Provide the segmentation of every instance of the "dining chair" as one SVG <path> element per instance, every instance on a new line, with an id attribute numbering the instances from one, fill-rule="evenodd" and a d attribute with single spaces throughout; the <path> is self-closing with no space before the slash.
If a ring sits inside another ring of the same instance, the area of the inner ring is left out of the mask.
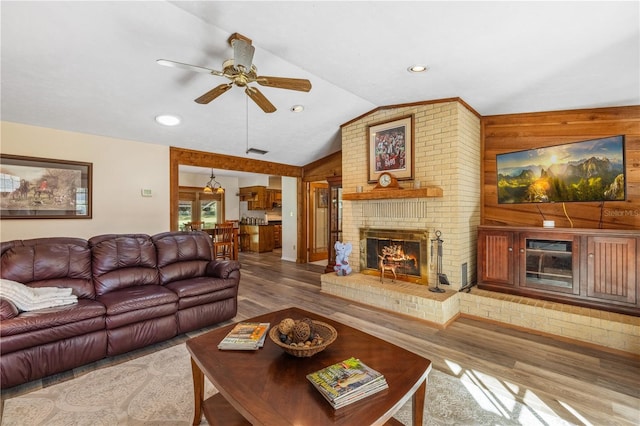
<path id="1" fill-rule="evenodd" d="M 189 224 L 191 232 L 192 231 L 195 231 L 202 230 L 204 225 L 204 222 L 202 221 L 194 221 Z"/>
<path id="2" fill-rule="evenodd" d="M 213 243 L 214 249 L 213 253 L 215 259 L 233 259 L 234 229 L 233 225 L 221 224 L 216 224 L 213 234 Z"/>

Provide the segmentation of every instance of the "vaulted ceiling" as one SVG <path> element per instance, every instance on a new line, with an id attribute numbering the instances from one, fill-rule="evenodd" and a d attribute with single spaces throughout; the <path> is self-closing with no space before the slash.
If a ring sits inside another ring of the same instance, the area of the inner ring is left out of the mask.
<path id="1" fill-rule="evenodd" d="M 258 1 L 141 1 L 63 2 L 2 1 L 1 8 L 1 108 L 2 120 L 302 166 L 340 149 L 340 125 L 377 107 L 459 96 L 482 115 L 640 104 L 640 2 L 634 1 L 505 2 L 369 1 Z M 223 61 L 234 56 L 226 39 L 236 31 L 252 39 L 255 50 L 253 61 L 261 75 L 309 79 L 313 85 L 310 93 L 258 86 L 278 110 L 267 115 L 236 86 L 205 106 L 193 100 L 227 80 L 223 77 L 157 65 L 156 59 L 167 59 L 221 71 Z M 153 118 L 160 114 L 175 114 L 183 120 L 178 127 L 160 127 Z M 413 64 L 427 65 L 428 72 L 413 75 L 406 70 Z M 266 150 L 266 155 L 246 154 L 248 146 Z M 295 105 L 304 105 L 304 111 L 296 114 L 289 109 Z"/>

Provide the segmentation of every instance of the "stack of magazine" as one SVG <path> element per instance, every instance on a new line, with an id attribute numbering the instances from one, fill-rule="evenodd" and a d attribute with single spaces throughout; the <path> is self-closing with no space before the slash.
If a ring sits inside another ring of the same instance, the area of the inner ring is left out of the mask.
<path id="1" fill-rule="evenodd" d="M 348 359 L 309 374 L 306 377 L 331 405 L 336 409 L 343 407 L 389 387 L 384 376 L 379 372 L 369 367 L 357 358 L 352 357 Z"/>
<path id="2" fill-rule="evenodd" d="M 263 346 L 271 323 L 244 322 L 240 322 L 230 331 L 218 345 L 218 349 L 223 350 L 257 350 Z"/>

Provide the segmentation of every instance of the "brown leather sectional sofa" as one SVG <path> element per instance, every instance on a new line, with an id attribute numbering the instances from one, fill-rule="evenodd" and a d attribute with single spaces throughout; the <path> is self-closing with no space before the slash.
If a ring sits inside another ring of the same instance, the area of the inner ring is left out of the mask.
<path id="1" fill-rule="evenodd" d="M 72 288 L 79 301 L 75 304 L 20 313 L 9 300 L 0 297 L 0 387 L 7 388 L 172 338 L 179 334 L 209 326 L 236 317 L 240 262 L 212 260 L 212 240 L 205 232 L 167 232 L 152 236 L 141 234 L 113 234 L 96 236 L 89 239 L 58 237 L 2 242 L 0 246 L 0 277 L 34 287 L 57 287 Z"/>

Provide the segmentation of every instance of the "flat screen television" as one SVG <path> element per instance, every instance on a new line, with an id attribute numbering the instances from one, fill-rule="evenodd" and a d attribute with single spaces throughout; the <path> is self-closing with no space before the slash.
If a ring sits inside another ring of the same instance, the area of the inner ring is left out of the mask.
<path id="1" fill-rule="evenodd" d="M 625 201 L 626 194 L 624 135 L 613 136 L 534 149 L 499 154 L 496 156 L 497 168 L 498 204 L 534 203 Z"/>

